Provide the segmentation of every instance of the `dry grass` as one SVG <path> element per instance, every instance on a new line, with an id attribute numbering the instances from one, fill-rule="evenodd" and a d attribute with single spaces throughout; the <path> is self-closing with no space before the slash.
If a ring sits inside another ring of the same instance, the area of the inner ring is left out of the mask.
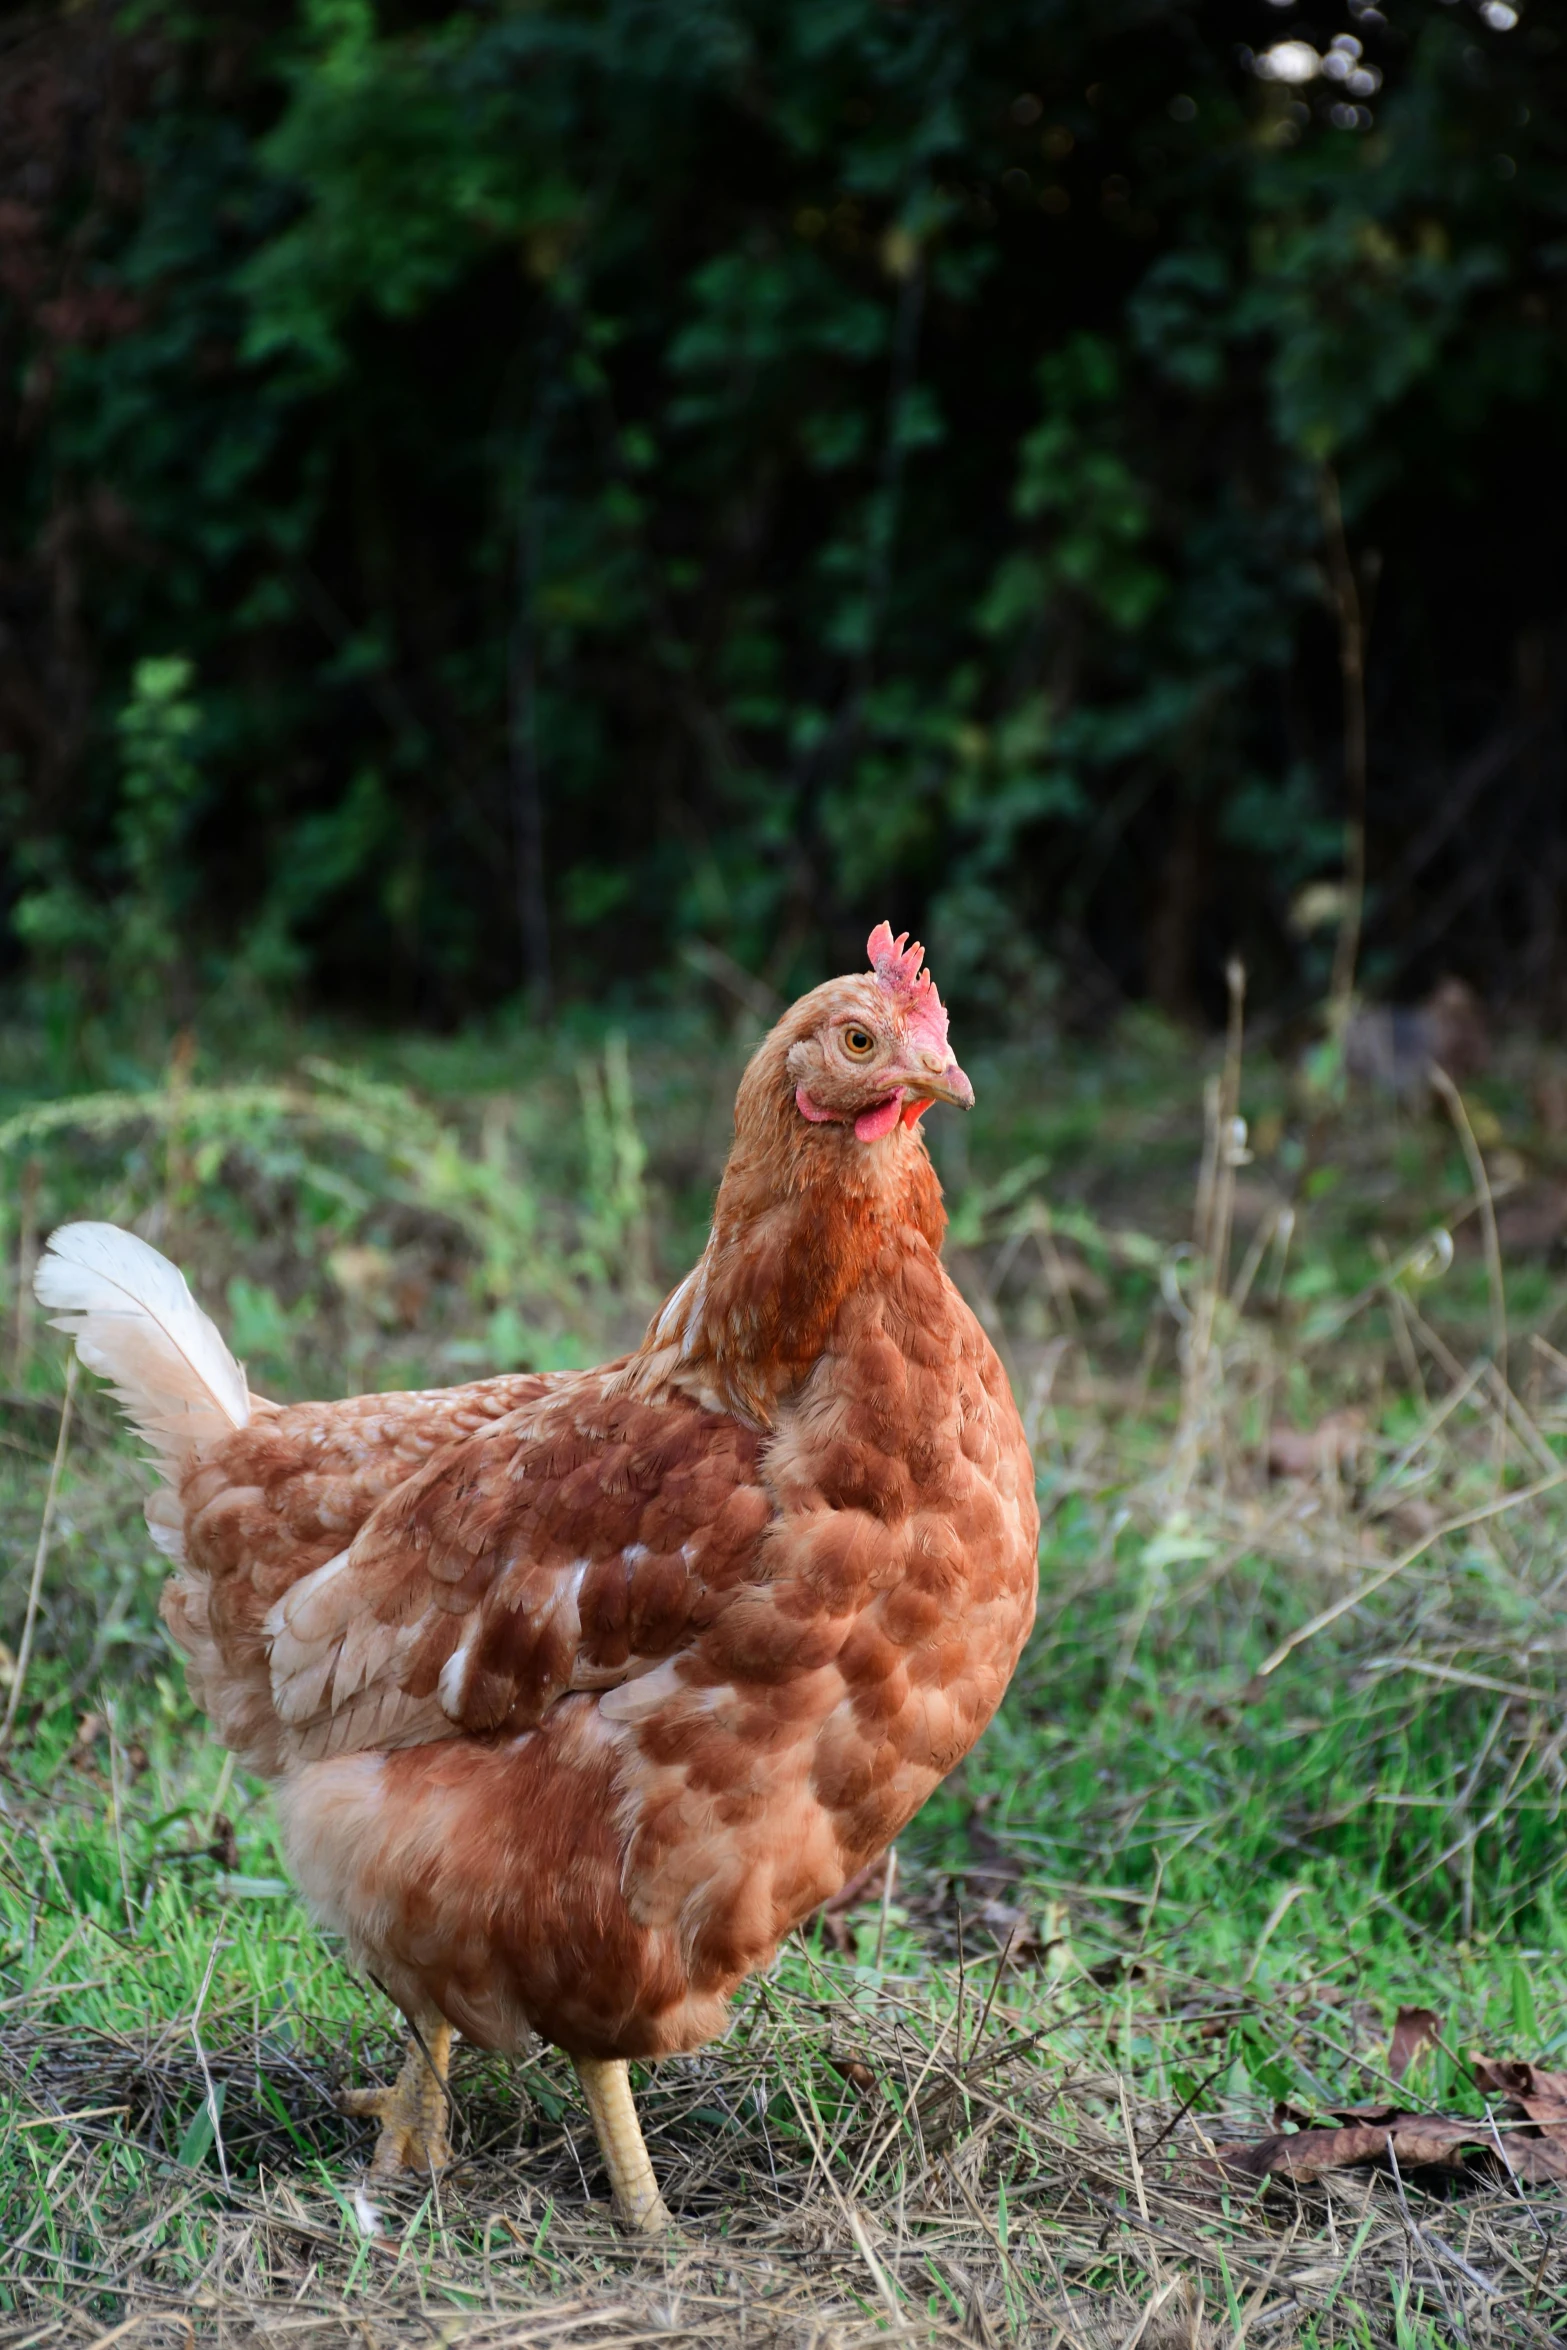
<path id="1" fill-rule="evenodd" d="M 1189 2114 L 1139 2093 L 1115 2061 L 1116 2038 L 1152 2031 L 1195 1993 L 1214 2023 L 1212 1987 L 1148 1972 L 1098 2012 L 1036 1979 L 996 1985 L 994 1960 L 946 1975 L 938 1993 L 909 1979 L 846 1987 L 821 1975 L 813 1997 L 774 1985 L 750 1994 L 724 2047 L 663 2071 L 642 2095 L 650 2142 L 679 2226 L 651 2251 L 625 2242 L 609 2219 L 590 2132 L 555 2060 L 506 2076 L 473 2053 L 455 2074 L 462 2154 L 451 2175 L 381 2214 L 381 2233 L 367 2238 L 348 2189 L 360 2149 L 331 2106 L 342 2052 L 321 2041 L 208 2048 L 231 2186 L 215 2194 L 212 2167 L 123 2158 L 124 2147 L 153 2148 L 204 2098 L 206 2077 L 179 2018 L 133 2042 L 11 2024 L 0 2047 L 22 2124 L 48 2155 L 50 2186 L 31 2239 L 0 2254 L 13 2309 L 0 2341 L 96 2339 L 125 2318 L 234 2339 L 476 2340 L 854 2341 L 891 2334 L 927 2339 L 1123 2344 L 1140 2319 L 1154 2344 L 1185 2342 L 1334 2340 L 1333 2309 L 1379 2316 L 1395 2341 L 1400 2310 L 1478 2342 L 1558 2339 L 1567 2305 L 1557 2211 L 1494 2181 L 1441 2201 L 1411 2183 L 1347 2176 L 1328 2188 L 1232 2198 L 1205 2182 L 1199 2157 L 1218 2121 L 1207 2097 Z M 1310 1999 L 1251 2003 L 1311 2063 L 1336 2071 L 1346 2034 L 1375 2062 L 1365 2017 Z M 833 2062 L 861 2067 L 864 2089 L 846 2087 Z"/>

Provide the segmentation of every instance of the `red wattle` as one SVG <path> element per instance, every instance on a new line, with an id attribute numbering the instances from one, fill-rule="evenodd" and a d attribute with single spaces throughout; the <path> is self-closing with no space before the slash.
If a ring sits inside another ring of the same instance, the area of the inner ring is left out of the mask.
<path id="1" fill-rule="evenodd" d="M 923 1113 L 932 1105 L 933 1097 L 908 1099 L 904 1104 L 901 1115 L 904 1126 L 911 1130 L 916 1126 Z"/>
<path id="2" fill-rule="evenodd" d="M 797 1087 L 795 1099 L 798 1110 L 808 1120 L 814 1123 L 841 1122 L 835 1113 L 821 1107 L 814 1101 L 803 1085 Z"/>
<path id="3" fill-rule="evenodd" d="M 883 1102 L 862 1112 L 855 1120 L 855 1132 L 858 1139 L 868 1143 L 882 1138 L 897 1124 L 902 1110 L 903 1096 L 900 1090 L 891 1095 Z"/>

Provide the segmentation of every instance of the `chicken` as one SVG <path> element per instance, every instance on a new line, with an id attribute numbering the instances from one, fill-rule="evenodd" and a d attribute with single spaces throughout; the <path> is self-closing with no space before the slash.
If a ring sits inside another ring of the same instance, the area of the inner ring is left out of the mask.
<path id="1" fill-rule="evenodd" d="M 258 1398 L 174 1267 L 134 1236 L 100 1223 L 61 1227 L 37 1272 L 38 1296 L 151 1445 L 165 1480 L 147 1506 L 152 1536 L 175 1564 L 162 1613 L 219 1739 L 275 1786 L 289 1862 L 306 1900 L 408 2018 L 411 2047 L 397 2084 L 348 2100 L 382 2122 L 372 2173 L 429 2172 L 447 2160 L 445 2075 L 453 2030 L 489 2050 L 521 2051 L 537 2033 L 574 2059 L 623 2221 L 644 2229 L 667 2223 L 632 2103 L 627 2062 L 697 2048 L 723 2029 L 728 1998 L 794 1928 L 894 1839 L 992 1718 L 1032 1624 L 1039 1522 L 1028 1445 L 998 1357 L 938 1259 L 945 1214 L 919 1122 L 931 1103 L 972 1104 L 922 952 L 881 924 L 868 942 L 872 970 L 817 986 L 780 1019 L 746 1068 L 708 1244 L 631 1355 L 600 1369 L 282 1407 Z"/>

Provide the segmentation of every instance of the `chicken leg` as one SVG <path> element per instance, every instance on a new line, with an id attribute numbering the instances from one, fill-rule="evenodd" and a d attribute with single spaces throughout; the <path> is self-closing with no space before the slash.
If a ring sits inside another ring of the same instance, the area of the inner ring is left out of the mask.
<path id="1" fill-rule="evenodd" d="M 633 2101 L 627 2061 L 576 2056 L 573 2061 L 612 2186 L 616 2211 L 625 2226 L 639 2233 L 654 2234 L 673 2224 L 653 2173 Z"/>
<path id="2" fill-rule="evenodd" d="M 430 2019 L 421 2030 L 411 2029 L 407 2054 L 396 2082 L 390 2087 L 344 2091 L 337 2100 L 340 2112 L 377 2118 L 381 2126 L 369 2176 L 388 2180 L 407 2170 L 427 2176 L 445 2169 L 452 2158 L 447 2130 L 447 2077 L 453 2028 L 442 2019 Z"/>

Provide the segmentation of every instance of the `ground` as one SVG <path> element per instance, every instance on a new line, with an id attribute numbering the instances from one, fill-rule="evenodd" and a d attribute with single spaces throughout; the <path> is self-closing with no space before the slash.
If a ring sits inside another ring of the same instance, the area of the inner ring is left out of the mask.
<path id="1" fill-rule="evenodd" d="M 1035 1439 L 1044 1521 L 1040 1626 L 999 1719 L 852 1910 L 818 1922 L 739 1998 L 728 2038 L 643 2080 L 640 2104 L 678 2234 L 650 2251 L 617 2234 L 569 2068 L 550 2052 L 514 2068 L 458 2050 L 455 2170 L 399 2199 L 361 2189 L 371 2130 L 336 2113 L 337 2089 L 386 2076 L 396 2021 L 292 1900 L 265 1796 L 207 1743 L 154 1621 L 159 1568 L 139 1524 L 146 1475 L 90 1382 L 76 1388 L 61 1446 L 63 1354 L 15 1289 L 50 1223 L 72 1213 L 129 1216 L 185 1264 L 265 1390 L 327 1394 L 598 1358 L 620 1347 L 698 1246 L 747 1032 L 674 1013 L 532 1039 L 505 1028 L 444 1042 L 202 1028 L 167 1059 L 64 1084 L 23 1036 L 0 1053 L 0 1149 L 12 1280 L 0 1425 L 0 1618 L 16 1726 L 0 1779 L 0 2346 L 193 2340 L 858 2343 L 875 2335 L 1072 2346 L 1546 2344 L 1567 2330 L 1559 2185 L 1523 2188 L 1480 2152 L 1458 2173 L 1349 2169 L 1257 2189 L 1214 2171 L 1211 2148 L 1376 2100 L 1487 2121 L 1473 2055 L 1554 2065 L 1567 2042 L 1561 1580 L 1567 1369 L 1552 1343 L 1567 1286 L 1552 1258 L 1567 1220 L 1561 1074 L 1529 1039 L 1508 1039 L 1460 1104 L 1338 1099 L 1277 1049 L 1244 1062 L 1134 1019 L 1107 1036 L 962 1049 L 981 1098 L 971 1125 L 930 1121 L 954 1215 L 952 1265 L 1002 1346 Z M 1437 2017 L 1395 2096 L 1387 2071 L 1400 2007 Z M 26 1595 L 41 1553 L 37 1628 L 17 1686 Z"/>

